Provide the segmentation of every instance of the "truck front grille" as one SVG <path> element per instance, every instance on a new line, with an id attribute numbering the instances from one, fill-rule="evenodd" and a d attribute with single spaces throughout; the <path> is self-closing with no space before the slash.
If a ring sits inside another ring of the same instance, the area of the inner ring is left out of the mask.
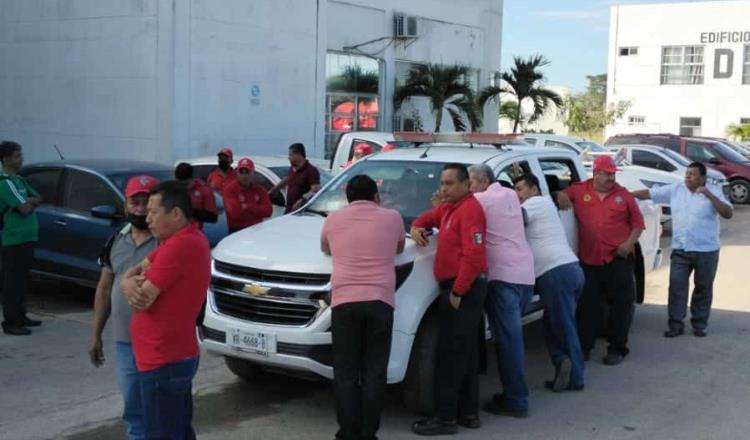
<path id="1" fill-rule="evenodd" d="M 330 274 L 293 273 L 287 272 L 263 270 L 235 265 L 216 260 L 214 261 L 216 271 L 242 278 L 260 282 L 300 285 L 326 285 L 330 280 Z"/>
<path id="2" fill-rule="evenodd" d="M 214 289 L 215 304 L 219 312 L 225 315 L 253 322 L 280 325 L 303 326 L 309 324 L 315 317 L 320 307 L 314 302 L 289 302 L 265 299 L 261 297 L 243 296 L 229 293 Z"/>

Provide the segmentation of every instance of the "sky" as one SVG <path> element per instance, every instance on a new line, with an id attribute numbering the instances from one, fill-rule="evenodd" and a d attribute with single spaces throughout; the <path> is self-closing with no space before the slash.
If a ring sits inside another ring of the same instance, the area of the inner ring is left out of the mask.
<path id="1" fill-rule="evenodd" d="M 514 56 L 527 57 L 536 54 L 543 54 L 551 63 L 543 69 L 548 85 L 569 87 L 575 92 L 584 90 L 586 86 L 586 76 L 607 73 L 609 26 L 609 11 L 611 5 L 620 4 L 688 2 L 692 0 L 653 0 L 647 1 L 627 0 L 504 0 L 502 51 L 502 70 L 508 70 L 512 64 Z"/>

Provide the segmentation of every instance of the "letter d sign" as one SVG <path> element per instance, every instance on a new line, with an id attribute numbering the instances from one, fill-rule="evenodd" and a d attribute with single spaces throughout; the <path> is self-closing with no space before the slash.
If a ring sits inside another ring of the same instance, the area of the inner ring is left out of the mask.
<path id="1" fill-rule="evenodd" d="M 734 54 L 732 50 L 728 49 L 715 49 L 714 66 L 714 79 L 727 79 L 731 77 L 733 72 L 733 62 Z"/>

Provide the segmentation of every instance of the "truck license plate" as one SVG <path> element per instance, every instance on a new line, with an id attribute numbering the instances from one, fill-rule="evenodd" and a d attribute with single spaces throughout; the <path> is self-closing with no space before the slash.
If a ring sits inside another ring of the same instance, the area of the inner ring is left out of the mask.
<path id="1" fill-rule="evenodd" d="M 227 333 L 227 345 L 237 350 L 244 351 L 266 356 L 270 353 L 276 353 L 276 335 L 269 333 L 246 331 L 238 329 L 228 329 Z"/>

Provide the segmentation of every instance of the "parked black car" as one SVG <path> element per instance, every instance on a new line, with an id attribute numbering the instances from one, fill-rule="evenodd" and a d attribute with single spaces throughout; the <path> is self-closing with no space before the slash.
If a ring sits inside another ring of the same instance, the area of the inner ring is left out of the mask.
<path id="1" fill-rule="evenodd" d="M 155 163 L 124 160 L 66 160 L 31 164 L 23 168 L 20 173 L 41 195 L 44 203 L 36 210 L 39 221 L 39 241 L 35 250 L 35 260 L 32 267 L 33 274 L 77 283 L 88 286 L 95 286 L 100 272 L 97 259 L 108 237 L 124 224 L 124 187 L 131 177 L 144 174 L 155 177 L 161 181 L 173 179 L 173 170 L 170 166 Z M 204 224 L 204 231 L 213 247 L 228 233 L 221 198 L 217 194 L 217 205 L 220 209 L 220 215 L 216 224 Z"/>

